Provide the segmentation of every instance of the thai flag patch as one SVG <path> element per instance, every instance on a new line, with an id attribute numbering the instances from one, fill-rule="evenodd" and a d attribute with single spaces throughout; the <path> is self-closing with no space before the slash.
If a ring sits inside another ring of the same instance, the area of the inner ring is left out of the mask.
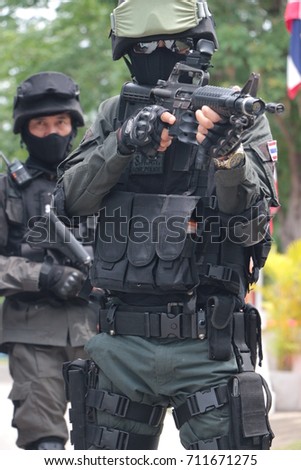
<path id="1" fill-rule="evenodd" d="M 277 142 L 276 140 L 272 140 L 267 142 L 268 150 L 271 157 L 271 160 L 275 162 L 278 160 L 278 155 Z"/>

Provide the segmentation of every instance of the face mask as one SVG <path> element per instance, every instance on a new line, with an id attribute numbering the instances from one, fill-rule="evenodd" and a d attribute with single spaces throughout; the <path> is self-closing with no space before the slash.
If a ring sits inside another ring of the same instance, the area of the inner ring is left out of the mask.
<path id="1" fill-rule="evenodd" d="M 159 79 L 167 80 L 173 68 L 176 63 L 185 60 L 185 55 L 175 53 L 164 47 L 158 47 L 155 51 L 150 54 L 141 54 L 130 51 L 128 54 L 131 60 L 131 71 L 139 84 L 146 85 L 156 85 Z"/>
<path id="2" fill-rule="evenodd" d="M 71 143 L 75 135 L 73 131 L 66 136 L 62 136 L 53 133 L 43 138 L 37 137 L 31 134 L 27 130 L 22 134 L 22 138 L 27 148 L 29 155 L 35 159 L 36 159 L 51 166 L 56 166 L 64 160 L 71 148 Z"/>

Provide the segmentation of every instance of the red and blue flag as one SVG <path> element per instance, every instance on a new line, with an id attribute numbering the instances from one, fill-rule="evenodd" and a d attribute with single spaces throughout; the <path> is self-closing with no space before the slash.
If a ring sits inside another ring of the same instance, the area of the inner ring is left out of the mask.
<path id="1" fill-rule="evenodd" d="M 301 0 L 288 0 L 284 16 L 287 29 L 291 35 L 290 40 L 289 52 L 287 60 L 287 91 L 288 97 L 292 100 L 295 98 L 301 86 Z"/>

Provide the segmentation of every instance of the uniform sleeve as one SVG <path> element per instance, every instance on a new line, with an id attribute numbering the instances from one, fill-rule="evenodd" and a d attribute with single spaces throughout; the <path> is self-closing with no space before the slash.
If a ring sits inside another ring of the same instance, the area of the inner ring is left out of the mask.
<path id="1" fill-rule="evenodd" d="M 99 113 L 97 119 L 94 124 L 87 132 L 79 147 L 72 153 L 64 163 L 64 173 L 59 179 L 55 194 L 62 194 L 65 201 L 65 213 L 69 216 L 80 216 L 91 215 L 95 213 L 99 210 L 103 198 L 118 181 L 121 174 L 132 158 L 132 155 L 123 155 L 118 152 L 117 147 L 117 139 L 116 130 L 118 98 L 116 97 L 102 103 L 99 109 Z M 54 197 L 54 205 L 57 204 Z"/>
<path id="2" fill-rule="evenodd" d="M 277 197 L 273 174 L 273 170 L 274 162 L 272 162 L 268 149 L 268 142 L 272 140 L 269 124 L 265 116 L 258 118 L 258 119 L 253 127 L 244 135 L 243 144 L 245 155 L 245 162 L 243 166 L 227 170 L 223 169 L 216 171 L 215 176 L 216 189 L 219 207 L 223 213 L 236 215 L 242 213 L 262 201 L 267 209 L 271 206 L 277 207 L 279 205 Z"/>
<path id="3" fill-rule="evenodd" d="M 39 291 L 39 277 L 42 263 L 38 263 L 32 262 L 24 258 L 11 256 L 11 257 L 0 256 L 0 295 L 7 296 L 22 292 L 35 292 Z"/>

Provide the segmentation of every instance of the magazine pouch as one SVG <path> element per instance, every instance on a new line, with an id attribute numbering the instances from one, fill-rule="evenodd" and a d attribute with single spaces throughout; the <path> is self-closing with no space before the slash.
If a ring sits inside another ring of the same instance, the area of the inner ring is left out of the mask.
<path id="1" fill-rule="evenodd" d="M 254 372 L 243 372 L 230 378 L 228 385 L 231 416 L 231 430 L 230 434 L 232 442 L 231 449 L 242 449 L 249 450 L 253 449 L 266 450 L 270 448 L 272 440 L 274 436 L 269 424 L 268 415 L 271 405 L 271 394 L 267 384 L 261 375 Z"/>
<path id="2" fill-rule="evenodd" d="M 99 236 L 96 243 L 95 260 L 91 273 L 92 285 L 104 288 L 135 293 L 170 292 L 186 292 L 197 285 L 198 279 L 195 258 L 195 240 L 191 235 L 187 236 L 187 226 L 199 198 L 190 196 L 141 194 L 129 193 L 120 191 L 108 196 L 100 213 L 99 224 Z"/>

